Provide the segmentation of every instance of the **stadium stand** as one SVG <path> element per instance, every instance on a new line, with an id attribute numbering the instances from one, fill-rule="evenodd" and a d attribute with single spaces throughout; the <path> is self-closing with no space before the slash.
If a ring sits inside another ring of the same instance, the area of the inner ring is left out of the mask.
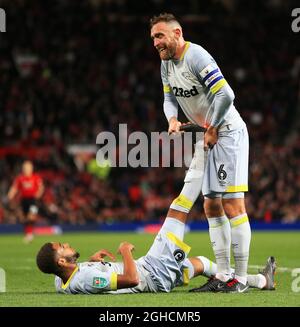
<path id="1" fill-rule="evenodd" d="M 18 223 L 19 211 L 18 203 L 7 204 L 6 195 L 13 178 L 19 173 L 21 162 L 27 158 L 32 160 L 45 183 L 46 189 L 40 204 L 40 221 L 73 224 L 109 221 L 148 221 L 164 217 L 171 202 L 181 189 L 185 168 L 113 168 L 102 175 L 97 174 L 90 163 L 96 155 L 70 151 L 71 146 L 84 147 L 95 145 L 97 134 L 103 131 L 117 132 L 118 124 L 127 122 L 129 131 L 142 131 L 146 133 L 167 130 L 167 123 L 163 114 L 159 60 L 149 35 L 148 20 L 152 15 L 163 11 L 163 1 L 153 0 L 147 2 L 122 0 L 52 1 L 51 6 L 45 1 L 1 1 L 0 6 L 6 9 L 9 26 L 6 33 L 1 33 L 0 52 L 0 197 L 0 223 L 13 224 Z M 173 0 L 172 12 L 179 17 L 185 27 L 185 38 L 203 45 L 215 57 L 236 94 L 236 106 L 248 125 L 250 137 L 250 191 L 247 196 L 248 214 L 252 219 L 268 222 L 277 221 L 291 223 L 300 219 L 300 138 L 299 117 L 300 61 L 299 44 L 294 33 L 286 33 L 291 23 L 289 1 L 204 1 L 206 2 Z M 193 221 L 205 220 L 200 197 L 190 215 Z"/>

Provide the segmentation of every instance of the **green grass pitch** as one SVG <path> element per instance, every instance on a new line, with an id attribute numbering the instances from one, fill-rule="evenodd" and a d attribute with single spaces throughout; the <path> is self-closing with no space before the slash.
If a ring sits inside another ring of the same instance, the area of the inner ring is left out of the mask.
<path id="1" fill-rule="evenodd" d="M 278 263 L 278 271 L 276 276 L 277 284 L 277 291 L 263 291 L 252 289 L 246 294 L 201 294 L 187 293 L 188 289 L 202 284 L 207 280 L 201 276 L 192 280 L 189 286 L 174 289 L 170 294 L 149 294 L 101 295 L 60 295 L 55 293 L 53 276 L 40 273 L 35 264 L 35 256 L 42 243 L 50 241 L 68 242 L 81 253 L 80 261 L 86 261 L 91 254 L 102 248 L 108 249 L 115 253 L 119 243 L 126 240 L 135 244 L 136 248 L 134 254 L 135 258 L 144 255 L 153 241 L 154 235 L 131 233 L 74 233 L 57 236 L 37 237 L 32 244 L 26 245 L 22 244 L 22 235 L 0 235 L 0 266 L 6 271 L 6 293 L 0 293 L 0 307 L 21 306 L 45 306 L 58 307 L 62 306 L 105 307 L 139 306 L 146 307 L 159 306 L 201 307 L 208 306 L 212 307 L 221 306 L 241 306 L 245 307 L 256 306 L 300 306 L 300 292 L 293 292 L 291 287 L 294 277 L 292 277 L 291 269 L 300 267 L 300 232 L 253 232 L 250 259 L 250 273 L 256 273 L 257 269 L 253 266 L 264 266 L 267 256 L 274 255 Z M 188 233 L 185 238 L 185 242 L 192 246 L 191 256 L 202 255 L 213 258 L 207 231 L 199 233 Z"/>

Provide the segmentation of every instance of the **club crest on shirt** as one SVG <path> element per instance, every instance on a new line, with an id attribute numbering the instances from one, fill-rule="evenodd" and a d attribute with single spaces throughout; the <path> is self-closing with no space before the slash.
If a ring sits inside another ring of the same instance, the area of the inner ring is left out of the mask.
<path id="1" fill-rule="evenodd" d="M 108 284 L 108 283 L 107 279 L 100 277 L 94 277 L 93 280 L 93 287 L 99 288 L 103 288 L 107 286 Z"/>
<path id="2" fill-rule="evenodd" d="M 200 76 L 203 78 L 215 69 L 214 68 L 213 66 L 209 64 L 210 65 L 208 65 L 200 72 Z"/>
<path id="3" fill-rule="evenodd" d="M 191 73 L 187 72 L 182 72 L 181 74 L 185 79 L 190 80 L 192 81 L 193 79 L 193 77 Z"/>

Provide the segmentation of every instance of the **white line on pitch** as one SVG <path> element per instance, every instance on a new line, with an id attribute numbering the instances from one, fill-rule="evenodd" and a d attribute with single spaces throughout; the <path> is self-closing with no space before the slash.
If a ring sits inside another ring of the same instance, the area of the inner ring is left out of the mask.
<path id="1" fill-rule="evenodd" d="M 291 271 L 295 268 L 283 267 L 277 267 L 276 270 L 278 272 L 293 272 Z M 265 266 L 257 265 L 248 265 L 248 268 L 251 269 L 264 269 Z"/>

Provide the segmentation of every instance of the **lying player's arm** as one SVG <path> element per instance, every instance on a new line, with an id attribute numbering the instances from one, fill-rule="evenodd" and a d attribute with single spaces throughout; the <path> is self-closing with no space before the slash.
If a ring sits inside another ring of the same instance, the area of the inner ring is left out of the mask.
<path id="1" fill-rule="evenodd" d="M 89 262 L 103 262 L 105 257 L 107 256 L 113 261 L 115 261 L 115 257 L 112 253 L 105 249 L 102 249 L 100 250 L 91 256 Z"/>
<path id="2" fill-rule="evenodd" d="M 120 244 L 118 251 L 122 256 L 124 265 L 124 270 L 122 275 L 120 274 L 117 275 L 117 288 L 119 289 L 124 288 L 128 288 L 137 286 L 139 283 L 139 279 L 135 263 L 132 254 L 134 247 L 133 245 L 127 242 L 124 242 Z"/>

